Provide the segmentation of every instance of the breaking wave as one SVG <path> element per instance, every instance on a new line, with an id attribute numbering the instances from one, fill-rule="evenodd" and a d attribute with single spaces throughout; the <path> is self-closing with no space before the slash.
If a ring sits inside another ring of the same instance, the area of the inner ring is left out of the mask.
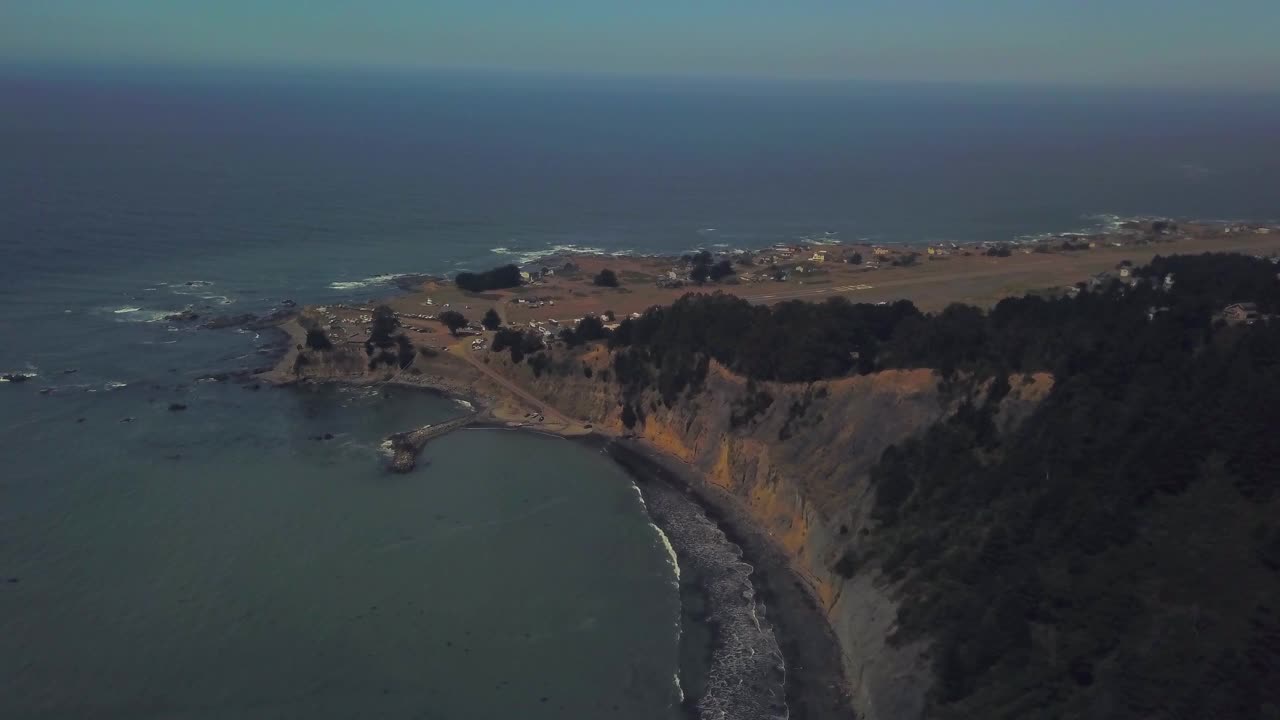
<path id="1" fill-rule="evenodd" d="M 617 257 L 633 255 L 631 250 L 611 251 L 602 248 L 572 244 L 558 244 L 541 249 L 515 249 L 501 246 L 490 248 L 490 252 L 499 255 L 515 258 L 517 263 L 521 265 L 534 262 L 541 259 L 561 255 L 604 255 Z"/>
<path id="2" fill-rule="evenodd" d="M 97 311 L 113 316 L 114 322 L 141 323 L 151 323 L 166 322 L 170 316 L 180 312 L 176 310 L 160 310 L 131 306 L 116 308 L 102 308 Z"/>
<path id="3" fill-rule="evenodd" d="M 748 720 L 783 719 L 789 715 L 785 699 L 785 662 L 774 631 L 765 618 L 765 609 L 751 582 L 752 566 L 743 561 L 741 552 L 701 507 L 673 488 L 655 482 L 642 496 L 646 509 L 665 537 L 671 539 L 688 571 L 698 578 L 707 598 L 707 620 L 715 629 L 716 645 L 708 672 L 705 693 L 695 702 L 699 717 L 707 720 L 725 718 Z M 668 543 L 669 552 L 676 553 Z"/>
<path id="4" fill-rule="evenodd" d="M 336 281 L 329 283 L 328 287 L 333 290 L 346 291 L 381 285 L 391 284 L 397 279 L 406 275 L 402 274 L 384 274 L 369 277 L 357 280 L 345 281 Z"/>
<path id="5" fill-rule="evenodd" d="M 676 552 L 667 535 L 658 525 L 651 521 L 649 525 L 654 530 L 667 553 L 669 562 L 673 571 L 675 580 L 675 584 L 678 588 L 681 575 L 681 570 Z M 652 516 L 648 508 L 644 495 L 636 484 L 633 481 L 632 488 L 636 494 L 642 507 L 648 515 Z"/>
<path id="6" fill-rule="evenodd" d="M 21 378 L 25 380 L 38 377 L 38 373 L 29 371 L 24 371 L 22 372 L 0 373 L 0 381 L 5 383 L 12 382 L 11 378 Z M 21 382 L 22 380 L 17 381 Z"/>

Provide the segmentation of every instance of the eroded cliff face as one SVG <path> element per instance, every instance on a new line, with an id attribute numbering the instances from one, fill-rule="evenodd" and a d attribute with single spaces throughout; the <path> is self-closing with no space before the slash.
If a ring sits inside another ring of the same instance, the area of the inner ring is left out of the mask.
<path id="1" fill-rule="evenodd" d="M 625 400 L 641 416 L 631 429 L 624 426 L 621 389 L 611 376 L 611 355 L 602 346 L 571 354 L 557 353 L 549 369 L 537 378 L 527 364 L 514 365 L 500 353 L 490 365 L 568 414 L 616 433 L 633 433 L 664 452 L 685 461 L 710 483 L 735 496 L 787 552 L 825 611 L 840 643 L 858 717 L 874 720 L 921 717 L 932 681 L 927 643 L 890 644 L 897 613 L 896 591 L 870 567 L 843 577 L 836 569 L 839 559 L 865 535 L 874 496 L 868 473 L 887 446 L 917 433 L 954 411 L 966 399 L 985 394 L 985 385 L 966 391 L 945 388 L 932 370 L 900 370 L 808 384 L 751 384 L 712 363 L 702 389 L 685 393 L 669 408 L 651 390 Z M 1010 377 L 1011 390 L 1001 403 L 996 425 L 1007 428 L 1020 422 L 1048 392 L 1053 382 L 1048 375 Z M 765 392 L 773 401 L 754 415 L 747 408 L 747 399 Z"/>

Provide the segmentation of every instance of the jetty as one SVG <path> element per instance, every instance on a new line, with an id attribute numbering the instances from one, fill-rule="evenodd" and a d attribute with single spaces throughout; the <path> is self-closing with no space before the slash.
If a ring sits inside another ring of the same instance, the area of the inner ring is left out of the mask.
<path id="1" fill-rule="evenodd" d="M 425 445 L 431 440 L 468 425 L 476 421 L 478 417 L 475 412 L 468 415 L 438 424 L 428 425 L 409 431 L 395 434 L 388 437 L 386 442 L 390 444 L 393 454 L 389 466 L 389 470 L 396 473 L 407 473 L 415 467 L 417 457 Z"/>

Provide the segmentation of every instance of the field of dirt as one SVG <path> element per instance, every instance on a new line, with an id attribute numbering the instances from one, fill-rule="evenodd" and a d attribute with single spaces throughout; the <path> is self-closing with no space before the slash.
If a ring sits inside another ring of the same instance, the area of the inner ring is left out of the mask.
<path id="1" fill-rule="evenodd" d="M 856 302 L 890 302 L 906 298 L 925 311 L 936 311 L 955 301 L 989 307 L 1003 297 L 1037 291 L 1058 291 L 1101 272 L 1114 271 L 1124 260 L 1141 265 L 1157 255 L 1227 252 L 1266 255 L 1280 253 L 1280 231 L 1225 232 L 1220 230 L 1143 242 L 1113 243 L 1110 238 L 1101 238 L 1087 249 L 1036 251 L 1030 246 L 1014 247 L 1006 257 L 988 255 L 984 246 L 936 248 L 900 246 L 876 249 L 869 245 L 813 246 L 784 251 L 771 248 L 734 262 L 735 275 L 725 280 L 697 285 L 684 280 L 675 288 L 672 278 L 686 278 L 688 262 L 676 257 L 569 256 L 545 261 L 552 273 L 516 288 L 480 293 L 463 292 L 447 279 L 423 279 L 408 292 L 387 300 L 417 345 L 440 350 L 460 344 L 433 318 L 442 311 L 455 310 L 477 324 L 487 309 L 494 308 L 505 324 L 526 327 L 535 322 L 553 332 L 589 314 L 602 316 L 611 311 L 618 320 L 656 305 L 665 305 L 690 292 L 726 292 L 759 304 L 797 299 L 819 301 L 838 294 Z M 374 299 L 365 305 L 318 308 L 334 342 L 364 342 Z M 598 287 L 592 280 L 606 268 L 617 274 L 619 287 Z M 856 253 L 862 256 L 862 264 L 844 262 Z M 910 265 L 901 265 L 903 257 L 914 254 Z"/>
<path id="2" fill-rule="evenodd" d="M 890 258 L 876 263 L 871 246 L 848 246 L 808 249 L 775 266 L 788 272 L 785 282 L 765 277 L 768 268 L 758 265 L 736 265 L 737 276 L 731 281 L 669 288 L 657 287 L 657 280 L 682 264 L 678 258 L 579 256 L 569 258 L 578 268 L 576 272 L 561 272 L 515 289 L 476 294 L 462 292 L 450 283 L 429 280 L 416 292 L 390 301 L 399 313 L 434 314 L 449 308 L 477 321 L 487 308 L 494 307 L 508 324 L 524 325 L 531 321 L 571 321 L 589 314 L 601 315 L 611 310 L 619 317 L 657 305 L 668 304 L 687 292 L 727 292 L 755 302 L 771 303 L 792 299 L 818 300 L 840 294 L 856 302 L 877 302 L 909 299 L 924 310 L 937 310 L 955 301 L 988 306 L 1006 296 L 1068 286 L 1101 272 L 1113 270 L 1124 260 L 1142 265 L 1158 254 L 1196 254 L 1206 252 L 1236 252 L 1265 255 L 1280 252 L 1280 231 L 1263 234 L 1226 234 L 1118 247 L 1101 243 L 1088 250 L 1042 253 L 1015 249 L 1009 257 L 986 256 L 979 247 L 950 250 L 947 256 L 932 256 L 922 247 L 914 266 L 893 266 Z M 620 279 L 619 288 L 596 287 L 592 279 L 605 267 L 614 271 Z M 857 251 L 865 261 L 860 266 L 841 261 Z M 826 260 L 820 263 L 809 260 L 817 250 L 826 250 Z M 902 247 L 897 255 L 913 251 Z"/>

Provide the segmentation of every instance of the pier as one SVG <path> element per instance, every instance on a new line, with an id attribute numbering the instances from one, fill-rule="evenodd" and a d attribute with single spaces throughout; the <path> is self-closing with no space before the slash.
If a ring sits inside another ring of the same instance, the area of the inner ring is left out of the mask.
<path id="1" fill-rule="evenodd" d="M 393 455 L 389 465 L 390 471 L 398 473 L 407 473 L 415 467 L 417 457 L 423 448 L 429 441 L 475 422 L 478 418 L 474 412 L 468 415 L 438 424 L 428 425 L 409 431 L 395 434 L 387 438 L 393 450 Z"/>

